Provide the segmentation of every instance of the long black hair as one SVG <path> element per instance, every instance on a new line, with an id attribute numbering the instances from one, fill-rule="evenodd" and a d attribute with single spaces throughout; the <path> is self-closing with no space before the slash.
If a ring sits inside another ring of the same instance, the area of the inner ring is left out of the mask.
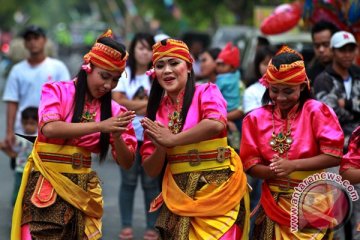
<path id="1" fill-rule="evenodd" d="M 74 113 L 72 119 L 72 123 L 77 123 L 81 121 L 85 103 L 85 98 L 88 93 L 87 74 L 82 68 L 77 75 L 77 81 L 75 89 L 74 105 Z M 111 96 L 111 92 L 109 92 L 100 98 L 101 106 L 101 118 L 100 116 L 101 121 L 105 120 L 112 117 Z M 124 55 L 125 57 L 126 50 L 124 45 L 118 42 L 113 39 L 108 37 L 104 37 L 97 40 L 97 42 L 101 43 L 110 47 L 120 52 L 123 59 Z M 107 154 L 109 148 L 110 134 L 108 133 L 100 133 L 100 162 L 104 161 Z"/>
<path id="2" fill-rule="evenodd" d="M 130 82 L 134 80 L 136 75 L 137 66 L 135 56 L 135 48 L 137 43 L 140 42 L 145 42 L 148 44 L 149 48 L 150 52 L 151 51 L 151 47 L 155 44 L 154 37 L 153 35 L 149 33 L 145 33 L 139 32 L 140 33 L 136 33 L 131 42 L 129 48 L 129 55 L 127 64 L 130 69 Z M 152 62 L 150 61 L 148 65 L 147 69 L 150 69 L 152 66 Z"/>
<path id="3" fill-rule="evenodd" d="M 290 64 L 297 61 L 302 60 L 301 57 L 296 54 L 292 53 L 285 52 L 275 56 L 272 59 L 272 64 L 277 68 L 278 68 L 283 64 Z M 299 103 L 298 111 L 299 111 L 307 100 L 313 98 L 310 90 L 306 85 L 303 90 L 300 92 Z M 262 104 L 265 105 L 270 104 L 268 103 L 273 103 L 269 93 L 269 88 L 267 88 L 262 98 Z"/>

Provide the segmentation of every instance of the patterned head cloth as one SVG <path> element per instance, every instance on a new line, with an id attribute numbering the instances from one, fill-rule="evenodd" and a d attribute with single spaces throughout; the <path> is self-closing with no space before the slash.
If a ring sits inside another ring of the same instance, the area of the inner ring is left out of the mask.
<path id="1" fill-rule="evenodd" d="M 296 51 L 284 45 L 276 54 L 275 56 L 284 53 L 290 53 L 298 55 L 302 59 L 289 64 L 281 64 L 279 68 L 275 67 L 272 63 L 272 59 L 269 63 L 266 72 L 260 80 L 261 84 L 268 88 L 270 84 L 280 84 L 295 85 L 299 85 L 305 82 L 310 90 L 310 83 L 305 70 L 305 66 L 302 55 Z"/>
<path id="2" fill-rule="evenodd" d="M 106 32 L 99 36 L 96 42 L 93 46 L 91 50 L 84 56 L 84 61 L 83 70 L 85 65 L 89 66 L 89 62 L 98 67 L 106 70 L 111 71 L 123 72 L 126 65 L 126 61 L 128 57 L 127 51 L 122 59 L 122 54 L 117 50 L 116 50 L 111 47 L 104 44 L 98 42 L 99 39 L 106 37 L 113 38 L 112 32 L 109 28 Z"/>
<path id="3" fill-rule="evenodd" d="M 160 58 L 167 57 L 173 57 L 181 59 L 191 64 L 192 64 L 193 60 L 190 54 L 188 47 L 183 41 L 172 39 L 165 39 L 153 45 L 152 50 L 153 48 L 153 54 L 152 58 L 153 66 Z"/>

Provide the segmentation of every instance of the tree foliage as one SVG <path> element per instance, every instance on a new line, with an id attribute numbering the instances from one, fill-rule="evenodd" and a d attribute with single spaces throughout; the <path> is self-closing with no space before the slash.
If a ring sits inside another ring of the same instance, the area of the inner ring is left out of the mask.
<path id="1" fill-rule="evenodd" d="M 155 18 L 161 23 L 161 30 L 171 35 L 176 36 L 185 31 L 190 31 L 197 30 L 211 32 L 221 25 L 248 24 L 252 24 L 252 19 L 253 9 L 255 5 L 273 5 L 292 1 L 286 0 L 211 0 L 176 0 L 167 2 L 173 2 L 173 6 L 166 5 L 164 0 L 133 0 L 137 9 L 138 17 L 130 16 L 125 6 L 125 0 L 113 0 L 121 11 L 122 17 L 126 23 L 126 31 L 133 31 L 148 30 Z M 91 0 L 85 1 L 73 0 L 0 0 L 0 29 L 10 29 L 19 28 L 29 22 L 42 25 L 47 28 L 51 28 L 55 26 L 59 23 L 69 24 L 77 20 L 76 17 L 80 17 L 88 15 L 94 10 L 90 6 L 97 5 L 97 10 L 102 16 L 102 21 L 108 22 L 110 26 L 121 28 L 118 21 L 114 21 L 114 13 L 109 0 Z M 14 18 L 14 13 L 21 13 L 23 17 L 23 22 L 16 22 Z M 182 12 L 180 18 L 174 14 L 174 5 Z"/>

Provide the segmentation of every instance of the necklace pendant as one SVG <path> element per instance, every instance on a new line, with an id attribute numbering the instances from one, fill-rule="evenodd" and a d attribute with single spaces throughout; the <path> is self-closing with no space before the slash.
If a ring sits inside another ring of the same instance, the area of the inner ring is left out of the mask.
<path id="1" fill-rule="evenodd" d="M 281 154 L 289 150 L 292 143 L 292 138 L 289 136 L 285 135 L 281 132 L 278 134 L 272 134 L 272 137 L 269 143 L 273 151 L 277 152 Z"/>
<path id="2" fill-rule="evenodd" d="M 80 122 L 84 123 L 85 122 L 92 122 L 96 121 L 94 119 L 96 115 L 96 112 L 92 113 L 88 112 L 90 111 L 86 111 L 82 114 Z"/>
<path id="3" fill-rule="evenodd" d="M 171 131 L 171 132 L 175 134 L 179 133 L 182 125 L 182 120 L 179 112 L 175 111 L 174 112 L 168 115 L 169 120 L 168 127 Z"/>

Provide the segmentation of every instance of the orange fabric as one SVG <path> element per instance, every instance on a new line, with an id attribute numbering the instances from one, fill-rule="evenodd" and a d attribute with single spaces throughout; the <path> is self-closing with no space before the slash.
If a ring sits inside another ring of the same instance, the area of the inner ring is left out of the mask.
<path id="1" fill-rule="evenodd" d="M 223 215 L 225 214 L 236 206 L 244 196 L 247 191 L 247 183 L 246 176 L 242 170 L 242 165 L 239 156 L 232 151 L 232 163 L 234 164 L 235 168 L 234 172 L 228 181 L 219 186 L 217 190 L 208 193 L 198 197 L 197 199 L 193 199 L 184 193 L 177 185 L 172 175 L 169 165 L 167 167 L 164 176 L 162 187 L 162 195 L 167 207 L 174 213 L 181 216 L 187 216 L 196 217 L 207 216 L 209 217 Z"/>
<path id="2" fill-rule="evenodd" d="M 123 72 L 125 68 L 127 59 L 128 55 L 127 51 L 125 55 L 122 59 L 122 54 L 118 51 L 108 46 L 98 42 L 96 42 L 90 51 L 84 56 L 84 60 L 85 64 L 91 63 L 98 67 L 102 68 L 109 71 L 114 71 Z M 98 39 L 105 37 L 108 37 L 113 38 L 112 32 L 109 28 L 105 33 L 101 35 Z"/>
<path id="3" fill-rule="evenodd" d="M 268 65 L 267 70 L 260 82 L 267 87 L 271 84 L 276 84 L 299 85 L 305 82 L 310 90 L 310 83 L 305 70 L 305 65 L 303 60 L 296 61 L 290 64 L 283 64 L 278 68 L 273 65 L 271 60 Z M 300 56 L 302 60 L 304 58 L 301 55 L 301 54 L 290 48 L 284 45 L 275 56 L 285 53 L 292 53 Z"/>
<path id="4" fill-rule="evenodd" d="M 190 54 L 188 47 L 183 41 L 172 39 L 168 39 L 161 41 L 153 45 L 152 50 L 153 48 L 153 52 L 152 61 L 154 65 L 160 58 L 167 57 L 173 57 L 181 59 L 191 64 L 192 64 L 193 60 Z"/>
<path id="5" fill-rule="evenodd" d="M 57 194 L 50 182 L 41 175 L 40 175 L 37 182 L 35 189 L 31 198 L 31 202 L 37 207 L 39 208 L 43 208 L 48 207 L 55 203 L 57 196 Z"/>

